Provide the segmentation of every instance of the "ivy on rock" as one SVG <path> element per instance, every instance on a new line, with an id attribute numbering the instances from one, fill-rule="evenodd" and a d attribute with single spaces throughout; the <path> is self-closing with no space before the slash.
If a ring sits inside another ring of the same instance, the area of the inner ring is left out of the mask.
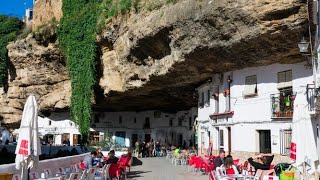
<path id="1" fill-rule="evenodd" d="M 92 111 L 91 107 L 93 96 L 93 88 L 95 84 L 96 74 L 95 70 L 96 62 L 95 63 L 96 55 L 96 28 L 98 12 L 98 2 L 95 0 L 63 0 L 63 4 L 62 8 L 63 12 L 63 18 L 61 19 L 59 31 L 58 33 L 59 43 L 66 57 L 69 76 L 70 80 L 71 80 L 72 92 L 70 108 L 72 120 L 79 125 L 79 129 L 82 137 L 87 137 L 89 130 Z"/>

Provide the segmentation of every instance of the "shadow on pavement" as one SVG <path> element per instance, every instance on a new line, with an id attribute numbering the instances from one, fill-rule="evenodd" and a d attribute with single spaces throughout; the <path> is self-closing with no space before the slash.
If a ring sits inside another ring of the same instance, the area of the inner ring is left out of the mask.
<path id="1" fill-rule="evenodd" d="M 140 175 L 143 175 L 141 174 L 152 172 L 150 171 L 132 171 L 128 174 L 128 178 L 133 178 L 144 177 Z"/>
<path id="2" fill-rule="evenodd" d="M 141 162 L 138 158 L 134 157 L 133 158 L 132 166 L 141 166 L 143 164 L 142 161 Z"/>

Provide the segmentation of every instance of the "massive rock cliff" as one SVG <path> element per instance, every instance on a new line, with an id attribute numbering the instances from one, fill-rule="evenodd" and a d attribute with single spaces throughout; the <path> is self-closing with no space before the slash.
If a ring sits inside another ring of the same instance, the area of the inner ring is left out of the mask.
<path id="1" fill-rule="evenodd" d="M 275 63 L 291 63 L 298 62 L 303 60 L 297 49 L 297 43 L 307 28 L 307 4 L 297 0 L 287 0 L 283 1 L 275 0 L 248 1 L 228 0 L 182 0 L 175 4 L 167 4 L 158 9 L 151 11 L 143 10 L 138 13 L 132 13 L 112 18 L 106 22 L 105 29 L 97 38 L 100 51 L 98 84 L 95 90 L 96 101 L 94 106 L 95 110 L 132 110 L 157 109 L 169 111 L 174 111 L 188 108 L 197 105 L 197 100 L 193 98 L 195 87 L 209 78 L 213 73 L 233 70 L 251 66 L 257 66 Z M 32 93 L 37 95 L 41 110 L 58 110 L 68 108 L 70 92 L 70 86 L 64 60 L 59 52 L 56 42 L 42 43 L 29 36 L 28 38 L 12 43 L 8 46 L 12 67 L 16 72 L 10 75 L 9 90 L 7 94 L 3 93 L 0 97 L 0 114 L 4 119 L 5 123 L 18 121 L 21 113 L 26 95 Z"/>

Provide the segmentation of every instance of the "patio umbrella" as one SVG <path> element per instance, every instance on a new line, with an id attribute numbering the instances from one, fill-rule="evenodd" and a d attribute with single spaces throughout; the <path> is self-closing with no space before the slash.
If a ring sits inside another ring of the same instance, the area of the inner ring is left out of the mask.
<path id="1" fill-rule="evenodd" d="M 312 121 L 308 109 L 308 103 L 305 95 L 301 93 L 298 93 L 295 99 L 294 104 L 294 109 L 292 127 L 292 138 L 290 150 L 291 149 L 290 158 L 295 161 L 294 166 L 301 172 L 306 173 L 306 171 L 311 174 L 315 172 L 315 163 L 318 159 L 314 130 L 312 125 Z"/>
<path id="2" fill-rule="evenodd" d="M 24 107 L 19 133 L 18 141 L 15 152 L 16 156 L 15 162 L 16 166 L 16 169 L 20 170 L 21 168 L 22 172 L 21 175 L 21 179 L 28 179 L 28 169 L 35 167 L 37 167 L 39 160 L 39 156 L 41 152 L 40 142 L 38 134 L 38 109 L 36 100 L 34 96 L 30 95 L 28 98 Z"/>

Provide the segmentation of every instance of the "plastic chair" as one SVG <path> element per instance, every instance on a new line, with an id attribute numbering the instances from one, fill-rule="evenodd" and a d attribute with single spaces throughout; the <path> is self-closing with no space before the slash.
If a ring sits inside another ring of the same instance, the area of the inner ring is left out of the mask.
<path id="1" fill-rule="evenodd" d="M 20 174 L 14 174 L 12 178 L 12 180 L 21 180 Z"/>
<path id="2" fill-rule="evenodd" d="M 90 180 L 94 180 L 95 178 L 95 176 L 96 168 L 90 168 L 88 171 L 87 175 L 87 179 Z"/>
<path id="3" fill-rule="evenodd" d="M 80 180 L 86 180 L 87 179 L 87 175 L 88 173 L 87 172 L 89 171 L 85 170 L 82 172 L 81 178 L 80 176 Z"/>
<path id="4" fill-rule="evenodd" d="M 67 180 L 67 176 L 65 175 L 61 175 L 59 178 L 59 180 Z"/>
<path id="5" fill-rule="evenodd" d="M 36 179 L 40 178 L 39 177 L 39 174 L 36 172 L 31 172 L 30 171 L 29 176 L 31 180 Z"/>
<path id="6" fill-rule="evenodd" d="M 265 176 L 267 175 L 263 176 L 262 180 L 279 180 L 279 177 L 277 176 Z"/>
<path id="7" fill-rule="evenodd" d="M 234 159 L 233 162 L 233 164 L 237 166 L 238 165 L 240 160 L 238 159 Z"/>
<path id="8" fill-rule="evenodd" d="M 70 180 L 79 180 L 80 176 L 80 174 L 78 173 L 71 173 L 69 179 Z"/>
<path id="9" fill-rule="evenodd" d="M 47 178 L 51 178 L 55 176 L 53 174 L 51 170 L 52 169 L 44 169 L 44 173 L 45 172 Z"/>
<path id="10" fill-rule="evenodd" d="M 65 169 L 61 167 L 60 166 L 57 170 L 57 174 L 63 175 L 66 174 Z"/>

